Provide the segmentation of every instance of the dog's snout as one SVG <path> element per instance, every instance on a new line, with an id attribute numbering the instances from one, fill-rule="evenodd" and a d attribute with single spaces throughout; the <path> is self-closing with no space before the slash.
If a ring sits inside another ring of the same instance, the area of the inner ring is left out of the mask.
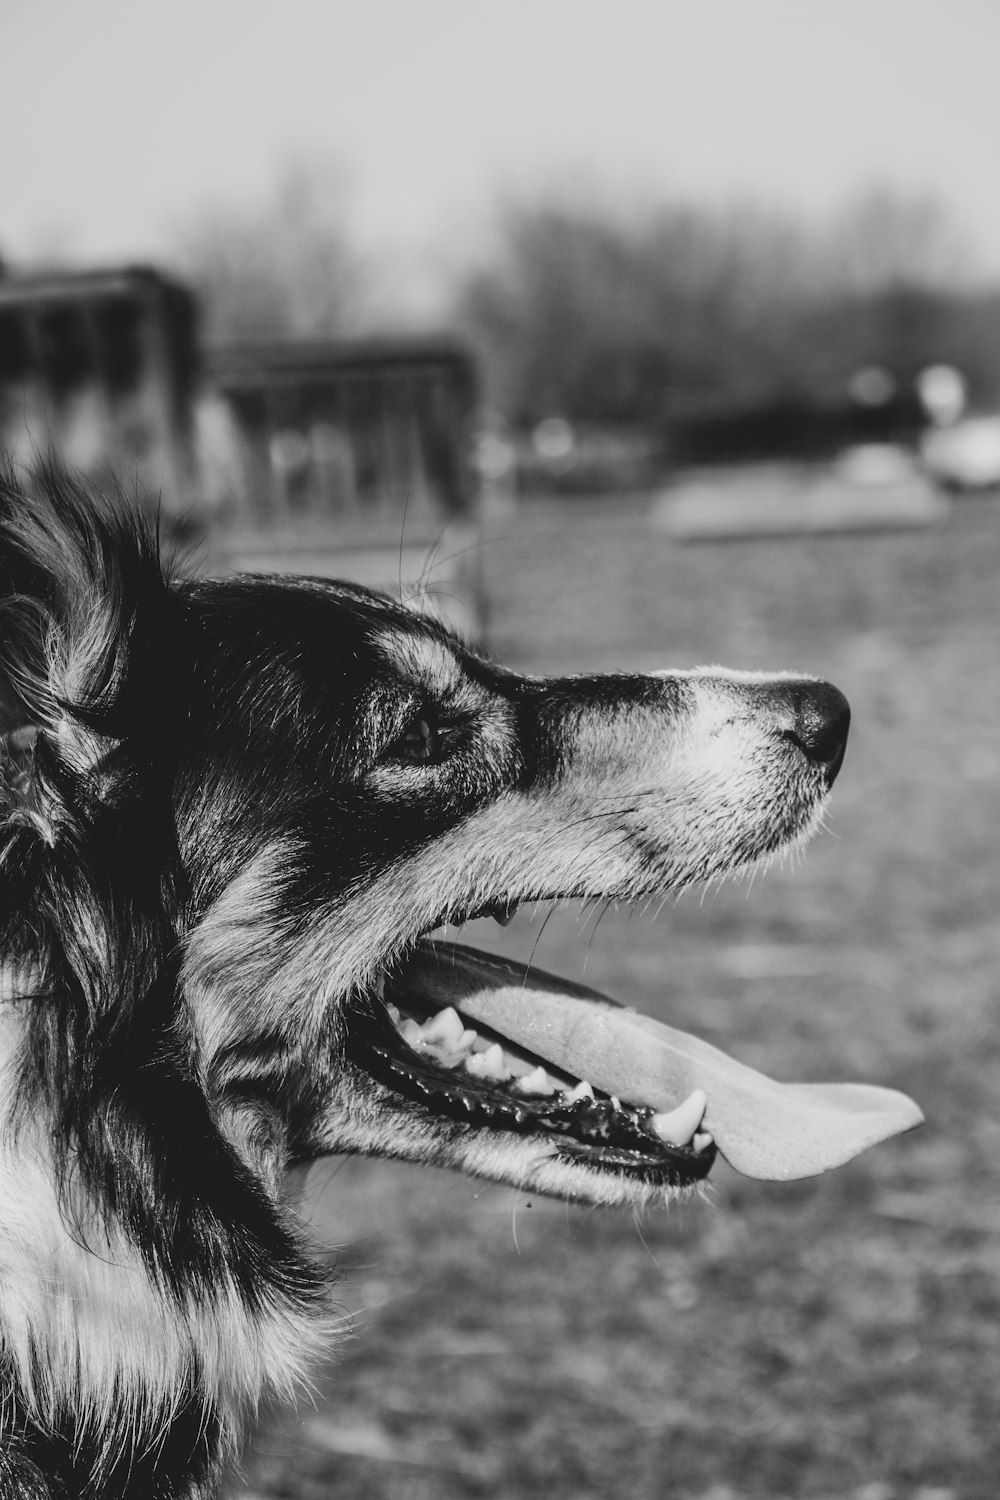
<path id="1" fill-rule="evenodd" d="M 850 707 L 844 695 L 831 684 L 823 682 L 796 681 L 785 684 L 783 692 L 791 722 L 783 731 L 785 737 L 795 744 L 814 762 L 824 768 L 828 780 L 831 784 L 841 768 L 845 752 L 850 720 Z"/>

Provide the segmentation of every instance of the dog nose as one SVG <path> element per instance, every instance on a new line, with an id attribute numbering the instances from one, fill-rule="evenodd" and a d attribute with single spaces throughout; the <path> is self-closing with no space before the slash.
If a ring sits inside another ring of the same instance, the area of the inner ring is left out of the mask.
<path id="1" fill-rule="evenodd" d="M 828 783 L 832 784 L 843 763 L 850 721 L 850 708 L 845 696 L 837 689 L 827 682 L 794 681 L 783 685 L 782 695 L 791 711 L 792 725 L 783 731 L 785 737 L 798 746 L 809 759 L 823 767 Z"/>

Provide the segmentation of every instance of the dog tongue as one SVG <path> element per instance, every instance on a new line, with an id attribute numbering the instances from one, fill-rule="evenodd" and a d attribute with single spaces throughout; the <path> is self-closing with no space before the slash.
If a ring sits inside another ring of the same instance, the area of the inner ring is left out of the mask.
<path id="1" fill-rule="evenodd" d="M 782 1084 L 732 1059 L 711 1044 L 618 1004 L 597 992 L 464 946 L 426 941 L 421 943 L 391 986 L 399 997 L 411 996 L 438 1007 L 449 1005 L 568 1074 L 626 1102 L 670 1112 L 696 1089 L 703 1089 L 708 1101 L 702 1129 L 710 1130 L 723 1157 L 744 1176 L 767 1180 L 793 1180 L 818 1174 L 847 1162 L 868 1147 L 919 1125 L 924 1115 L 912 1099 L 896 1090 L 864 1084 Z"/>

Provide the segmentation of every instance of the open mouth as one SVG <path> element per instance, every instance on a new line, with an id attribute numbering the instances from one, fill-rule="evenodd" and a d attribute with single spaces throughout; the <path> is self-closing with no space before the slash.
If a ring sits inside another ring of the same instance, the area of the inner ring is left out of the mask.
<path id="1" fill-rule="evenodd" d="M 839 1166 L 870 1146 L 921 1123 L 919 1107 L 903 1093 L 869 1084 L 782 1084 L 742 1064 L 710 1044 L 568 981 L 439 937 L 423 937 L 385 973 L 378 1005 L 351 1020 L 350 1051 L 355 1060 L 382 1084 L 433 1114 L 479 1130 L 540 1138 L 551 1151 L 595 1171 L 616 1173 L 655 1186 L 684 1188 L 706 1177 L 719 1154 L 745 1176 L 770 1180 L 800 1179 Z M 508 909 L 498 908 L 487 913 L 504 920 Z"/>
<path id="2" fill-rule="evenodd" d="M 463 981 L 487 967 L 499 977 L 510 977 L 503 961 L 450 942 L 426 940 L 384 981 L 384 1017 L 352 1032 L 355 1056 L 377 1080 L 434 1113 L 476 1128 L 544 1138 L 552 1150 L 595 1169 L 622 1173 L 654 1185 L 685 1186 L 706 1177 L 717 1155 L 711 1134 L 701 1128 L 707 1098 L 698 1088 L 669 1112 L 620 1098 L 571 1073 L 543 1052 L 532 1051 L 472 1014 L 476 994 Z"/>

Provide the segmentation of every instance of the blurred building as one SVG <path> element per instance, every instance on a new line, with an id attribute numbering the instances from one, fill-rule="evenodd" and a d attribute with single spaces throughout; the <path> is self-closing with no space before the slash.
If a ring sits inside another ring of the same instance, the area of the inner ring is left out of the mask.
<path id="1" fill-rule="evenodd" d="M 475 364 L 462 346 L 445 338 L 371 340 L 362 342 L 293 341 L 215 349 L 205 356 L 198 345 L 196 300 L 185 286 L 149 267 L 128 267 L 104 271 L 0 277 L 0 444 L 27 473 L 53 460 L 102 483 L 140 488 L 166 517 L 193 527 L 203 537 L 202 553 L 215 570 L 239 569 L 338 576 L 415 597 L 465 629 L 480 630 L 483 616 L 476 473 L 471 462 L 478 397 Z"/>
<path id="2" fill-rule="evenodd" d="M 217 519 L 216 534 L 225 566 L 248 570 L 334 574 L 377 587 L 406 591 L 421 583 L 432 606 L 455 623 L 475 630 L 481 626 L 480 550 L 477 544 L 477 478 L 471 463 L 478 394 L 475 367 L 466 350 L 449 339 L 371 339 L 359 342 L 287 341 L 220 348 L 207 354 L 203 397 L 198 414 L 199 467 L 205 503 Z"/>
<path id="3" fill-rule="evenodd" d="M 28 472 L 47 461 L 58 460 L 100 482 L 115 474 L 129 482 L 135 477 L 146 492 L 157 497 L 165 512 L 177 515 L 189 509 L 193 487 L 192 402 L 199 369 L 195 299 L 185 287 L 149 267 L 128 267 L 103 271 L 12 276 L 0 279 L 0 443 Z"/>
<path id="4" fill-rule="evenodd" d="M 375 339 L 355 342 L 287 341 L 215 349 L 206 358 L 206 388 L 227 406 L 232 422 L 226 437 L 238 469 L 228 492 L 222 470 L 214 474 L 214 504 L 246 523 L 270 525 L 307 516 L 351 521 L 362 517 L 368 527 L 382 520 L 395 530 L 404 505 L 410 522 L 428 518 L 443 522 L 470 507 L 474 492 L 469 435 L 478 397 L 472 358 L 459 345 L 444 339 Z"/>

